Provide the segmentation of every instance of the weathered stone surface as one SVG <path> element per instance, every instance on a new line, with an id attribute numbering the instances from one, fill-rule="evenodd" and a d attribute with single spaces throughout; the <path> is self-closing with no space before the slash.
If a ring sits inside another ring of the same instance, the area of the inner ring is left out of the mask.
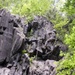
<path id="1" fill-rule="evenodd" d="M 0 10 L 1 14 L 0 12 L 1 17 L 0 18 L 0 63 L 4 61 L 6 59 L 10 52 L 12 45 L 13 33 L 12 35 L 13 31 L 13 25 L 11 23 L 11 26 L 9 22 L 10 16 L 10 14 L 4 10 Z M 2 11 L 3 12 L 1 12 L 1 11 Z M 9 52 L 9 53 L 8 54 L 8 52 Z"/>
<path id="2" fill-rule="evenodd" d="M 39 61 L 34 60 L 33 62 L 32 60 L 32 65 L 30 67 L 30 74 L 28 75 L 51 75 L 52 72 L 56 66 L 57 65 L 53 63 L 57 62 L 53 60 Z M 54 75 L 55 75 L 55 74 L 54 73 Z"/>
<path id="3" fill-rule="evenodd" d="M 56 35 L 56 31 L 53 27 L 53 24 L 46 19 L 45 17 L 39 16 L 35 16 L 35 18 L 31 22 L 26 25 L 24 23 L 24 19 L 23 19 L 18 16 L 11 15 L 11 14 L 4 9 L 0 10 L 0 75 L 50 75 L 55 67 L 56 67 L 56 65 L 54 66 L 53 62 L 55 62 L 50 60 L 59 60 L 60 49 L 61 48 L 62 48 L 62 43 L 60 48 L 60 46 L 59 47 Z M 32 58 L 30 57 L 35 57 L 35 61 L 32 61 L 31 66 L 30 63 L 29 59 L 30 59 Z M 22 53 L 23 50 L 27 51 L 25 52 L 27 53 Z M 55 70 L 54 73 L 53 75 L 55 75 Z M 39 59 L 41 60 L 38 60 Z"/>
<path id="4" fill-rule="evenodd" d="M 10 71 L 11 70 L 5 67 L 1 68 L 3 67 L 0 67 L 0 75 L 8 75 Z"/>
<path id="5" fill-rule="evenodd" d="M 17 56 L 16 59 L 17 60 L 13 61 L 12 65 L 10 69 L 9 75 L 28 75 L 29 73 L 29 61 L 28 56 L 27 58 L 25 54 L 23 55 L 17 59 Z M 10 67 L 9 64 L 8 67 Z"/>
<path id="6" fill-rule="evenodd" d="M 2 9 L 1 11 L 0 9 L 0 66 L 2 66 L 0 69 L 0 75 L 28 75 L 29 67 L 29 61 L 28 57 L 25 57 L 27 56 L 22 54 L 22 52 L 23 48 L 24 50 L 24 45 L 25 35 L 24 35 L 22 26 L 23 26 L 21 22 L 19 17 L 13 16 L 8 12 L 6 10 Z"/>
<path id="7" fill-rule="evenodd" d="M 12 63 L 9 63 L 9 64 L 8 63 L 6 67 L 0 67 L 0 75 L 29 75 L 29 60 L 28 60 L 28 57 L 26 57 L 26 55 L 23 55 L 21 57 L 19 57 L 18 60 L 16 56 L 15 60 Z M 18 55 L 17 55 L 18 56 Z"/>
<path id="8" fill-rule="evenodd" d="M 17 19 L 16 21 L 14 17 L 12 17 L 12 15 L 8 12 L 7 12 L 4 10 L 0 10 L 0 16 L 1 14 L 0 21 L 0 63 L 4 61 L 9 58 L 9 57 L 13 55 L 17 52 L 19 52 L 19 48 L 21 51 L 23 49 L 20 49 L 20 48 L 22 45 L 25 38 L 25 35 L 23 33 L 23 28 L 18 24 Z M 8 59 L 7 61 L 9 61 Z"/>
<path id="9" fill-rule="evenodd" d="M 31 56 L 38 55 L 36 56 L 41 58 L 42 59 L 46 59 L 44 60 L 48 59 L 52 59 L 57 60 L 59 59 L 59 55 L 60 51 L 59 45 L 55 44 L 57 42 L 56 39 L 57 39 L 56 36 L 56 31 L 57 30 L 53 29 L 53 24 L 51 22 L 47 21 L 48 20 L 44 17 L 36 16 L 32 22 L 30 23 L 28 23 L 28 27 L 26 27 L 25 31 L 26 31 L 25 34 L 28 36 L 25 37 L 27 37 L 27 41 L 26 45 L 27 43 L 27 48 L 26 49 L 30 55 Z M 31 35 L 28 35 L 28 32 L 29 34 Z M 26 34 L 26 33 L 27 31 L 27 34 Z"/>

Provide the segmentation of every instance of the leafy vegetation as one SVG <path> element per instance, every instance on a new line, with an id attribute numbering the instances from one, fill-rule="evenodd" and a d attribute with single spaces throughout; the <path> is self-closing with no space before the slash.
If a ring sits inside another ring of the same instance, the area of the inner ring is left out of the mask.
<path id="1" fill-rule="evenodd" d="M 47 17 L 54 25 L 54 27 L 57 31 L 58 33 L 58 37 L 64 41 L 64 43 L 68 45 L 69 47 L 69 49 L 67 53 L 63 53 L 64 55 L 64 59 L 59 61 L 58 64 L 60 63 L 60 64 L 57 69 L 57 75 L 75 75 L 75 71 L 74 73 L 75 67 L 75 8 L 74 10 L 75 6 L 75 0 L 57 0 L 59 1 L 55 0 L 0 0 L 0 9 L 3 8 L 4 8 L 8 9 L 11 13 L 21 15 L 19 16 L 23 16 L 27 17 L 28 22 L 31 18 L 32 20 L 35 15 L 39 15 Z M 27 52 L 24 49 L 23 53 Z M 32 61 L 33 58 L 32 57 L 30 61 Z"/>
<path id="2" fill-rule="evenodd" d="M 70 50 L 66 53 L 65 57 L 66 58 L 59 62 L 60 64 L 60 65 L 57 69 L 57 75 L 75 75 L 75 21 L 74 16 L 75 18 L 74 13 L 75 15 L 75 10 L 73 9 L 74 7 L 75 0 L 67 0 L 65 4 L 64 8 L 63 8 L 67 15 L 66 14 L 68 21 L 71 20 L 68 24 L 64 25 L 66 26 L 68 30 L 66 31 L 69 33 L 66 33 L 64 39 L 65 37 L 64 41 L 67 45 L 68 43 L 69 49 Z"/>
<path id="3" fill-rule="evenodd" d="M 68 44 L 70 48 L 75 49 L 75 31 L 74 33 L 75 29 L 75 26 L 73 26 L 69 36 L 67 33 L 65 36 L 65 40 L 66 44 Z"/>
<path id="4" fill-rule="evenodd" d="M 75 70 L 74 72 L 75 68 L 75 51 L 71 51 L 73 52 L 69 52 L 65 54 L 65 58 L 64 58 L 61 60 L 60 60 L 58 64 L 60 64 L 58 68 L 57 69 L 57 75 L 75 75 Z"/>
<path id="5" fill-rule="evenodd" d="M 29 16 L 29 15 L 36 15 L 37 14 L 37 15 L 39 14 L 39 15 L 43 15 L 47 11 L 47 9 L 49 9 L 49 6 L 50 6 L 50 1 L 49 0 L 41 0 L 41 1 L 40 0 L 26 0 L 26 1 L 25 0 L 22 0 L 22 2 L 20 4 L 18 4 L 13 7 L 12 12 L 17 14 L 20 14 L 21 15 Z M 44 5 L 45 7 L 43 7 Z M 19 8 L 19 9 L 18 8 Z M 18 9 L 18 10 L 17 9 Z"/>
<path id="6" fill-rule="evenodd" d="M 43 15 L 47 12 L 46 11 L 50 9 L 50 5 L 52 1 L 53 0 L 13 0 L 9 1 L 11 0 L 6 0 L 3 2 L 3 0 L 0 2 L 1 3 L 4 3 L 0 5 L 0 8 L 6 8 L 10 10 L 12 14 L 13 13 L 16 14 L 27 17 L 28 20 L 29 18 L 29 20 L 33 18 L 33 16 L 38 15 Z"/>

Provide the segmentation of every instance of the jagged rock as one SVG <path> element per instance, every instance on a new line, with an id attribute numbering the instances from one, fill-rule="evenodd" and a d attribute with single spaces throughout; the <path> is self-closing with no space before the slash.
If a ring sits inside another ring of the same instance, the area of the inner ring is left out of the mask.
<path id="1" fill-rule="evenodd" d="M 28 57 L 25 57 L 27 56 L 22 54 L 22 50 L 24 49 L 24 44 L 25 36 L 23 32 L 23 27 L 22 29 L 23 25 L 20 20 L 20 18 L 15 18 L 17 17 L 12 15 L 4 9 L 3 9 L 1 10 L 0 11 L 0 66 L 4 67 L 2 68 L 2 72 L 0 69 L 0 75 L 28 75 L 29 67 L 29 61 Z M 5 67 L 7 68 L 4 68 Z"/>
<path id="2" fill-rule="evenodd" d="M 0 75 L 8 75 L 10 71 L 10 69 L 9 69 L 5 67 L 6 68 L 2 67 L 4 68 L 0 67 Z"/>
<path id="3" fill-rule="evenodd" d="M 13 61 L 13 62 L 8 64 L 7 67 L 0 67 L 0 75 L 29 75 L 29 63 L 28 56 L 27 58 L 25 54 L 23 55 L 21 55 L 21 56 L 18 60 L 16 56 L 15 61 Z"/>
<path id="4" fill-rule="evenodd" d="M 39 16 L 35 16 L 35 18 L 30 22 L 26 25 L 25 23 L 24 25 L 24 19 L 23 19 L 18 16 L 11 15 L 11 14 L 4 9 L 0 10 L 0 75 L 50 75 L 51 71 L 53 71 L 53 70 L 55 67 L 53 63 L 53 62 L 49 61 L 52 59 L 53 60 L 59 60 L 60 48 L 60 46 L 58 44 L 56 35 L 56 31 L 53 27 L 53 24 L 46 19 L 45 17 Z M 35 56 L 37 57 L 35 61 L 31 61 L 33 62 L 30 67 L 30 61 L 28 60 L 32 57 L 36 57 Z M 24 55 L 22 52 L 24 49 L 26 52 Z M 55 75 L 55 70 L 54 73 L 53 75 Z M 38 60 L 39 59 L 41 60 Z"/>
<path id="5" fill-rule="evenodd" d="M 32 22 L 28 23 L 28 24 L 25 30 L 26 32 L 25 33 L 27 38 L 27 48 L 26 49 L 30 55 L 31 56 L 38 55 L 36 56 L 41 58 L 42 59 L 46 59 L 44 60 L 49 59 L 54 59 L 58 60 L 59 59 L 59 55 L 60 51 L 59 45 L 54 44 L 58 41 L 55 40 L 57 39 L 56 36 L 56 31 L 57 30 L 53 29 L 53 24 L 50 22 L 44 17 L 36 16 Z M 28 34 L 29 32 L 30 36 Z M 27 32 L 27 35 L 26 33 Z"/>
<path id="6" fill-rule="evenodd" d="M 57 65 L 53 63 L 57 62 L 53 60 L 39 61 L 34 60 L 33 62 L 32 60 L 32 65 L 30 67 L 30 72 L 29 70 L 30 74 L 28 75 L 51 75 L 51 74 L 56 66 Z M 54 73 L 54 75 L 55 75 L 55 74 Z"/>
<path id="7" fill-rule="evenodd" d="M 9 75 L 29 75 L 29 61 L 28 56 L 27 58 L 25 54 L 23 55 L 18 59 L 20 60 L 17 60 L 17 56 L 15 61 L 13 61 L 13 63 L 10 69 Z"/>
<path id="8" fill-rule="evenodd" d="M 12 42 L 13 36 L 12 38 L 13 34 L 12 35 L 13 31 L 13 27 L 12 23 L 9 23 L 10 15 L 9 13 L 4 10 L 0 10 L 0 16 L 1 14 L 0 19 L 0 63 L 4 61 L 8 56 L 10 52 L 12 46 Z"/>
<path id="9" fill-rule="evenodd" d="M 1 14 L 0 19 L 0 63 L 1 63 L 6 60 L 7 61 L 9 61 L 8 58 L 11 59 L 9 57 L 13 56 L 13 55 L 17 53 L 15 52 L 18 52 L 22 50 L 22 49 L 19 48 L 22 46 L 22 45 L 24 41 L 25 37 L 25 35 L 23 33 L 23 28 L 18 24 L 17 20 L 15 20 L 9 12 L 6 12 L 6 10 L 0 10 L 0 16 Z"/>
<path id="10" fill-rule="evenodd" d="M 57 43 L 60 47 L 60 50 L 63 50 L 61 51 L 66 52 L 68 50 L 68 46 L 67 45 L 63 43 L 61 39 L 57 38 Z"/>

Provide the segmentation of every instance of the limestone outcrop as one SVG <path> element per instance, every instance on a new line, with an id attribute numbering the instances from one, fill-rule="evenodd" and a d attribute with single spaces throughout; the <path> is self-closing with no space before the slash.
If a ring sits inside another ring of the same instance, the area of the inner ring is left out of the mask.
<path id="1" fill-rule="evenodd" d="M 4 9 L 1 9 L 0 12 L 0 75 L 50 75 L 51 71 L 53 71 L 53 70 L 56 66 L 53 65 L 54 59 L 55 61 L 60 59 L 60 55 L 59 57 L 60 51 L 60 47 L 57 43 L 56 31 L 53 27 L 53 24 L 46 19 L 45 17 L 39 16 L 35 16 L 33 20 L 27 24 L 25 24 L 23 19 L 18 16 L 11 15 L 11 14 Z M 31 62 L 30 63 L 30 59 L 33 57 L 36 59 Z M 53 61 L 53 62 L 51 61 L 52 59 Z M 51 63 L 53 64 L 50 64 Z M 39 71 L 40 70 L 42 71 Z"/>

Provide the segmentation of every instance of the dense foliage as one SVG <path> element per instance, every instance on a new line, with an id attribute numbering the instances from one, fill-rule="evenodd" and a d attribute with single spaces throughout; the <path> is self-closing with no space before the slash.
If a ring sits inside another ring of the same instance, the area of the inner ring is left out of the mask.
<path id="1" fill-rule="evenodd" d="M 58 64 L 59 64 L 59 67 L 57 69 L 57 75 L 75 75 L 75 51 L 71 51 L 73 52 L 69 52 L 65 54 L 65 58 L 64 58 L 61 60 L 60 60 Z"/>
<path id="2" fill-rule="evenodd" d="M 24 0 L 20 1 L 17 1 L 19 2 L 12 7 L 12 11 L 10 12 L 21 15 L 22 17 L 22 15 L 26 17 L 28 19 L 26 20 L 31 20 L 32 19 L 34 15 L 44 15 L 47 10 L 49 9 L 50 5 L 50 1 L 48 0 Z M 43 8 L 43 6 L 44 6 L 44 7 Z"/>
<path id="3" fill-rule="evenodd" d="M 47 17 L 54 25 L 54 26 L 56 29 L 58 33 L 58 37 L 64 41 L 66 45 L 67 44 L 69 46 L 69 50 L 66 54 L 65 52 L 64 59 L 58 62 L 60 63 L 60 64 L 58 68 L 57 69 L 57 75 L 75 75 L 75 71 L 74 73 L 75 67 L 75 8 L 74 10 L 75 6 L 75 0 L 58 0 L 58 2 L 55 1 L 57 0 L 0 0 L 0 8 L 5 8 L 11 11 L 11 13 L 20 15 L 21 16 L 26 16 L 28 20 L 30 20 L 34 17 L 33 16 L 37 15 L 41 15 Z M 62 2 L 65 1 L 64 3 Z"/>
<path id="4" fill-rule="evenodd" d="M 0 8 L 6 8 L 10 10 L 11 12 L 12 13 L 17 14 L 23 16 L 24 16 L 28 19 L 32 19 L 34 15 L 42 15 L 46 14 L 47 10 L 51 9 L 50 8 L 50 5 L 52 1 L 53 0 L 10 0 L 12 1 L 8 0 L 2 1 L 4 0 L 0 1 L 0 3 L 4 3 L 0 5 Z"/>
<path id="5" fill-rule="evenodd" d="M 75 26 L 73 26 L 71 31 L 70 35 L 66 34 L 65 37 L 66 39 L 65 40 L 66 44 L 68 44 L 70 48 L 75 49 Z"/>
<path id="6" fill-rule="evenodd" d="M 67 29 L 68 29 L 66 35 L 65 33 L 65 37 L 64 42 L 69 46 L 69 50 L 68 53 L 65 54 L 65 60 L 64 58 L 61 62 L 60 60 L 60 65 L 57 70 L 57 75 L 75 75 L 75 17 L 74 19 L 75 15 L 74 16 L 75 12 L 75 8 L 74 10 L 75 5 L 73 4 L 75 4 L 75 0 L 67 0 L 64 7 L 64 11 L 65 11 L 67 15 L 66 15 L 68 19 L 68 22 L 70 19 L 70 22 L 69 23 L 65 25 Z"/>

